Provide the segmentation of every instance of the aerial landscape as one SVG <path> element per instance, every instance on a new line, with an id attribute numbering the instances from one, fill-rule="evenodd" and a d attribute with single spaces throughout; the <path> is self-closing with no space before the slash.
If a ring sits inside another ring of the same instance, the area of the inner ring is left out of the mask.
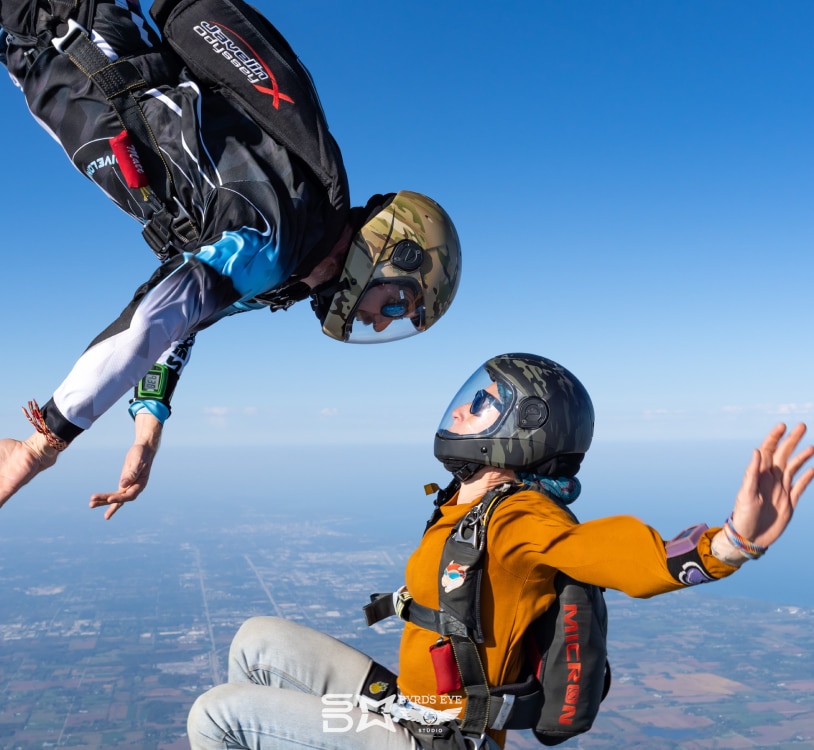
<path id="1" fill-rule="evenodd" d="M 397 585 L 411 545 L 357 537 L 351 519 L 336 516 L 309 522 L 283 516 L 243 521 L 232 528 L 183 534 L 195 540 L 178 542 L 179 530 L 171 526 L 130 539 L 114 532 L 105 543 L 90 544 L 73 535 L 22 541 L 3 537 L 0 549 L 0 586 L 4 595 L 0 627 L 0 748 L 8 750 L 61 747 L 185 749 L 185 716 L 196 695 L 226 678 L 226 659 L 231 636 L 246 617 L 264 613 L 294 619 L 342 638 L 390 667 L 396 667 L 399 624 L 391 620 L 366 629 L 360 610 L 369 593 Z M 714 598 L 698 590 L 640 602 L 609 592 L 610 627 L 609 646 L 614 682 L 592 731 L 568 744 L 573 747 L 688 748 L 800 748 L 814 744 L 814 610 L 736 598 Z M 532 736 L 511 734 L 507 748 L 540 747 Z"/>
<path id="2" fill-rule="evenodd" d="M 760 440 L 787 425 L 808 452 L 814 428 L 814 349 L 808 345 L 814 265 L 814 116 L 811 0 L 698 0 L 468 3 L 252 2 L 269 22 L 256 27 L 276 49 L 277 28 L 309 69 L 254 90 L 293 114 L 304 102 L 316 127 L 301 144 L 265 105 L 247 112 L 229 85 L 209 83 L 148 31 L 155 23 L 135 10 L 209 8 L 209 0 L 0 1 L 0 136 L 5 148 L 0 395 L 0 750 L 190 750 L 186 719 L 196 698 L 228 678 L 230 640 L 247 617 L 270 614 L 325 631 L 397 671 L 402 624 L 394 618 L 366 627 L 362 609 L 370 594 L 398 588 L 433 507 L 429 482 L 447 486 L 454 473 L 510 468 L 520 481 L 568 491 L 557 495 L 583 522 L 615 516 L 638 518 L 636 544 L 599 523 L 572 557 L 594 556 L 595 584 L 625 588 L 654 562 L 644 595 L 678 584 L 688 568 L 665 570 L 662 544 L 694 526 L 721 528 L 732 549 L 713 564 L 748 562 L 720 581 L 641 601 L 607 590 L 612 685 L 591 731 L 565 743 L 564 750 L 795 750 L 814 747 L 814 587 L 807 578 L 814 535 L 814 488 L 799 498 L 787 456 Z M 549 393 L 514 385 L 508 401 L 483 363 L 510 352 L 550 358 L 577 374 L 591 397 L 577 400 L 583 429 L 551 412 Z M 88 26 L 100 71 L 90 76 L 55 51 L 86 39 L 73 18 L 48 17 L 53 13 L 99 12 Z M 388 248 L 397 215 L 371 247 L 362 231 L 403 192 L 398 226 L 425 215 L 426 227 Z M 113 98 L 127 104 L 127 123 L 95 86 L 116 70 L 140 75 Z M 566 571 L 573 557 L 552 561 L 544 542 L 521 526 L 513 550 L 539 545 L 537 563 Z M 505 450 L 537 442 L 545 454 L 504 468 Z M 446 416 L 480 417 L 491 410 L 495 423 L 454 432 Z M 505 750 L 541 748 L 529 730 L 509 734 Z M 232 74 L 241 68 L 210 41 L 206 53 Z M 429 679 L 423 643 L 404 663 Z M 554 435 L 580 437 L 563 455 L 550 455 Z M 312 714 L 298 694 L 282 724 Z M 449 398 L 469 391 L 474 368 L 489 376 L 468 399 Z M 480 441 L 469 456 L 443 454 L 437 445 L 475 446 Z M 320 667 L 328 660 L 304 648 L 296 658 Z M 551 535 L 551 548 L 570 537 L 571 529 Z M 49 41 L 66 19 L 69 34 Z"/>

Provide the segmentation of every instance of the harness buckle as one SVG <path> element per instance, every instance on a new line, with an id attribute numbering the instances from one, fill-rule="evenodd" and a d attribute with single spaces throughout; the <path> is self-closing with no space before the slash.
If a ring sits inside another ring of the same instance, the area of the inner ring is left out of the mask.
<path id="1" fill-rule="evenodd" d="M 484 506 L 479 504 L 467 514 L 460 524 L 455 528 L 452 537 L 457 542 L 470 545 L 477 550 L 482 546 L 482 518 L 485 512 Z M 471 530 L 468 536 L 464 534 Z"/>
<path id="2" fill-rule="evenodd" d="M 493 746 L 490 742 L 489 738 L 485 733 L 477 737 L 470 735 L 463 735 L 464 744 L 465 744 L 468 750 L 471 744 L 471 750 L 481 750 L 490 748 Z"/>
<path id="3" fill-rule="evenodd" d="M 83 35 L 89 38 L 88 31 L 73 19 L 67 19 L 68 31 L 62 36 L 52 38 L 51 42 L 60 54 L 67 54 L 67 49 L 73 42 L 77 38 Z"/>
<path id="4" fill-rule="evenodd" d="M 408 610 L 413 598 L 404 585 L 400 589 L 393 593 L 393 602 L 396 615 L 401 619 L 406 620 Z"/>
<path id="5" fill-rule="evenodd" d="M 161 262 L 180 253 L 182 248 L 191 241 L 188 235 L 198 236 L 194 223 L 182 205 L 176 200 L 178 214 L 174 216 L 159 202 L 151 192 L 149 197 L 153 205 L 160 207 L 143 227 L 142 232 L 143 237 Z M 182 244 L 180 248 L 176 246 L 176 240 Z"/>

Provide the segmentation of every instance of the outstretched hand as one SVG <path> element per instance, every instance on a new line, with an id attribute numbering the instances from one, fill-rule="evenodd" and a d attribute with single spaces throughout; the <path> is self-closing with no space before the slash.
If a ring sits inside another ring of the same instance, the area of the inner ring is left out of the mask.
<path id="1" fill-rule="evenodd" d="M 50 447 L 44 437 L 38 433 L 34 434 L 23 442 L 9 438 L 0 440 L 0 507 L 22 487 L 42 471 L 52 466 L 56 461 L 59 452 Z"/>
<path id="2" fill-rule="evenodd" d="M 117 490 L 113 492 L 93 494 L 90 499 L 90 508 L 107 507 L 103 517 L 108 520 L 127 502 L 135 500 L 145 488 L 148 482 L 153 462 L 158 449 L 162 428 L 161 423 L 150 415 L 140 414 L 135 418 L 136 436 L 134 443 L 126 454 Z"/>
<path id="3" fill-rule="evenodd" d="M 155 451 L 145 445 L 133 444 L 126 455 L 117 490 L 113 492 L 92 494 L 89 507 L 94 508 L 104 506 L 108 507 L 103 517 L 108 521 L 121 508 L 124 503 L 135 500 L 146 487 L 155 455 Z"/>
<path id="4" fill-rule="evenodd" d="M 789 523 L 799 500 L 804 491 L 814 477 L 814 468 L 808 468 L 800 475 L 796 476 L 807 460 L 814 456 L 814 446 L 810 446 L 793 455 L 806 431 L 806 426 L 800 423 L 786 435 L 786 425 L 779 424 L 769 432 L 759 449 L 755 450 L 745 473 L 743 482 L 737 495 L 731 523 L 740 535 L 762 547 L 769 547 L 779 538 Z"/>

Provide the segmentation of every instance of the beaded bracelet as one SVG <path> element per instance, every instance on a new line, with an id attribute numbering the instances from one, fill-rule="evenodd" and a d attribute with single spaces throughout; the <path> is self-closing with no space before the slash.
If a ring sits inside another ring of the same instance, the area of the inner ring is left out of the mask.
<path id="1" fill-rule="evenodd" d="M 768 549 L 768 547 L 760 546 L 740 535 L 733 526 L 733 514 L 730 515 L 725 524 L 724 529 L 727 539 L 750 559 L 757 559 L 763 555 Z"/>
<path id="2" fill-rule="evenodd" d="M 38 404 L 36 400 L 28 401 L 28 409 L 22 406 L 22 410 L 28 420 L 37 432 L 44 436 L 49 446 L 58 451 L 64 451 L 68 446 L 68 442 L 55 435 L 47 425 Z"/>

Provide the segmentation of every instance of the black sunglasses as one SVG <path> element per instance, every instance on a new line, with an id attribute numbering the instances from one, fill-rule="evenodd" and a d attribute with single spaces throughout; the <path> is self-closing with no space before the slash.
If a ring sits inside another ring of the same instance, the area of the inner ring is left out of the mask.
<path id="1" fill-rule="evenodd" d="M 487 408 L 491 407 L 495 408 L 498 412 L 502 413 L 503 407 L 503 403 L 492 394 L 484 389 L 480 389 L 475 393 L 470 406 L 470 413 L 476 416 L 480 416 Z"/>

